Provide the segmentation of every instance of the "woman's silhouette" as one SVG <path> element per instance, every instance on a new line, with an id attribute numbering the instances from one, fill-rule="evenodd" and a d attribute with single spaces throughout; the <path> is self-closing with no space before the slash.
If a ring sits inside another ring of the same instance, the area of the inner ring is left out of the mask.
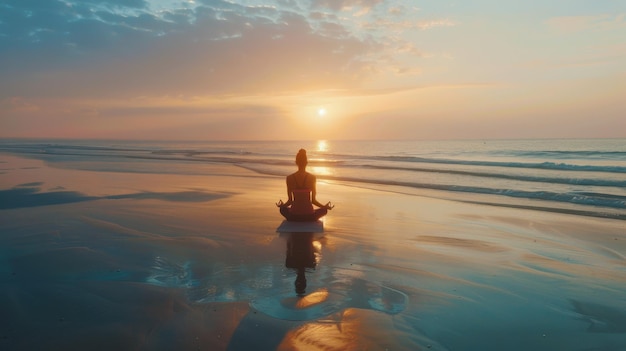
<path id="1" fill-rule="evenodd" d="M 280 212 L 287 220 L 300 222 L 315 221 L 327 214 L 327 211 L 335 207 L 329 202 L 325 205 L 320 203 L 316 198 L 316 176 L 306 171 L 306 167 L 308 162 L 306 150 L 300 149 L 296 157 L 296 163 L 298 167 L 298 171 L 286 177 L 286 181 L 288 196 L 288 201 L 284 203 L 281 199 L 276 205 L 280 208 Z M 319 207 L 315 210 L 313 205 Z"/>
<path id="2" fill-rule="evenodd" d="M 286 255 L 285 266 L 296 271 L 295 289 L 297 296 L 303 296 L 306 290 L 307 282 L 305 274 L 307 269 L 315 269 L 317 264 L 316 260 L 315 249 L 313 245 L 313 233 L 299 233 L 295 234 L 291 233 L 287 238 L 287 251 Z"/>

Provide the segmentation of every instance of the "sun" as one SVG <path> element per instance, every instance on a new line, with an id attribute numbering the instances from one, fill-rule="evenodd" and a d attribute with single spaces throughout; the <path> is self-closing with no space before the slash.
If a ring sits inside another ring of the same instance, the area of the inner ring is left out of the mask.
<path id="1" fill-rule="evenodd" d="M 324 108 L 319 108 L 317 112 L 318 116 L 321 117 L 325 116 L 327 113 L 326 109 Z"/>

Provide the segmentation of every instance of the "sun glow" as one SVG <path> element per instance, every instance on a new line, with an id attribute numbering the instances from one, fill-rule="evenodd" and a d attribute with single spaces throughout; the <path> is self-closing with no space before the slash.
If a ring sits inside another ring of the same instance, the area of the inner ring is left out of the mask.
<path id="1" fill-rule="evenodd" d="M 327 152 L 328 150 L 328 144 L 326 140 L 318 140 L 317 145 L 317 151 L 320 152 Z"/>
<path id="2" fill-rule="evenodd" d="M 319 117 L 323 117 L 327 114 L 327 110 L 324 108 L 319 108 L 317 112 L 317 113 Z"/>

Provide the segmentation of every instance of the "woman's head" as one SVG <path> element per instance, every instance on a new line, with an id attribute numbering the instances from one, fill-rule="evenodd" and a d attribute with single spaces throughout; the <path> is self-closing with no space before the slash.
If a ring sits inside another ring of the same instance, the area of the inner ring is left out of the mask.
<path id="1" fill-rule="evenodd" d="M 306 151 L 305 149 L 300 149 L 297 155 L 296 156 L 296 161 L 295 161 L 299 168 L 305 168 L 308 162 Z"/>

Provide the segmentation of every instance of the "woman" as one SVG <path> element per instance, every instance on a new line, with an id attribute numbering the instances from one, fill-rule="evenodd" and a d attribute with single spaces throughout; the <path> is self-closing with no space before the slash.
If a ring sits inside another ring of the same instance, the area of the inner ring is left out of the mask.
<path id="1" fill-rule="evenodd" d="M 323 216 L 334 207 L 330 202 L 324 205 L 317 201 L 316 196 L 316 176 L 306 171 L 306 167 L 308 162 L 305 149 L 300 149 L 296 157 L 296 163 L 298 167 L 298 171 L 286 177 L 287 190 L 288 194 L 288 201 L 284 203 L 281 199 L 276 205 L 280 208 L 280 212 L 287 220 L 300 222 L 315 221 Z M 319 207 L 314 210 L 313 205 Z"/>

